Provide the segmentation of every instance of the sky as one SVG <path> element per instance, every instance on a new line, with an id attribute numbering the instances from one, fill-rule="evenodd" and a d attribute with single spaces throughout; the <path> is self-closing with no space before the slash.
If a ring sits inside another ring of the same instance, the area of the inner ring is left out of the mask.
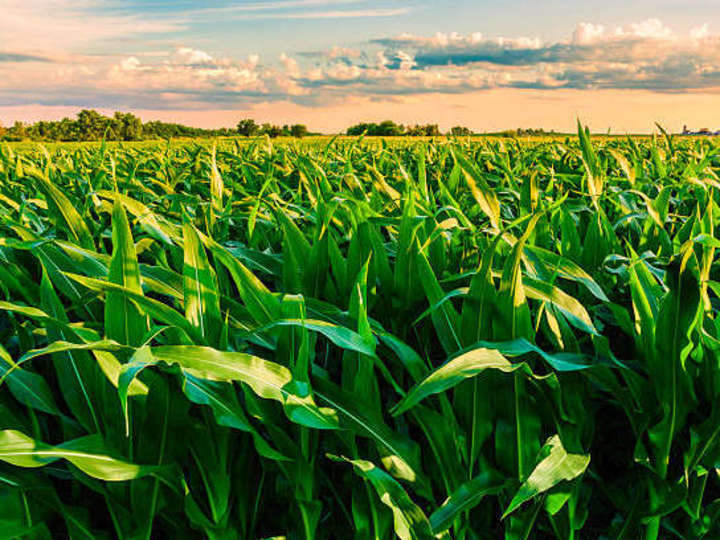
<path id="1" fill-rule="evenodd" d="M 443 130 L 459 124 L 480 131 L 536 127 L 570 131 L 578 118 L 597 132 L 628 133 L 650 132 L 657 121 L 674 132 L 684 127 L 720 129 L 720 0 L 571 0 L 412 0 L 408 2 L 385 0 L 219 0 L 206 2 L 153 0 L 0 0 L 0 123 L 58 119 L 88 107 L 107 113 L 117 110 L 134 112 L 145 120 L 159 119 L 206 127 L 233 126 L 243 117 L 277 124 L 304 123 L 313 131 L 336 132 L 358 122 L 391 119 L 405 124 L 438 123 Z"/>

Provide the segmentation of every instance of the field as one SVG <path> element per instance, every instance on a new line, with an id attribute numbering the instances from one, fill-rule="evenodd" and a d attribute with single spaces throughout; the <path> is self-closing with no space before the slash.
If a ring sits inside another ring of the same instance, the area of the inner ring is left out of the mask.
<path id="1" fill-rule="evenodd" d="M 418 140 L 325 139 L 116 144 L 3 145 L 0 151 L 0 529 L 2 538 L 238 539 L 243 538 L 333 539 L 720 538 L 720 276 L 714 231 L 720 217 L 720 144 L 710 139 L 591 137 L 581 128 L 576 136 L 547 139 L 478 138 Z"/>

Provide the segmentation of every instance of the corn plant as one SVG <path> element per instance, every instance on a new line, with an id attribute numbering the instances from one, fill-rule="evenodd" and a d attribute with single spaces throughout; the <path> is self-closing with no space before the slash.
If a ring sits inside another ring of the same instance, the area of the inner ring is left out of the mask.
<path id="1" fill-rule="evenodd" d="M 580 125 L 577 140 L 462 139 L 370 142 L 362 139 L 200 144 L 9 146 L 0 148 L 0 530 L 9 538 L 356 538 L 360 539 L 713 538 L 720 537 L 720 272 L 716 263 L 720 149 L 712 140 L 592 138 Z"/>

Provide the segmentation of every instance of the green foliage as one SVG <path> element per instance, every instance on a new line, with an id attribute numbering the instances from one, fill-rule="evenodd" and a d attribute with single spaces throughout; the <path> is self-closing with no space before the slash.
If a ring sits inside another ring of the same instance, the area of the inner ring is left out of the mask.
<path id="1" fill-rule="evenodd" d="M 195 137 L 228 136 L 234 134 L 232 129 L 203 129 L 180 124 L 157 121 L 142 122 L 140 118 L 130 113 L 116 112 L 110 117 L 101 114 L 94 110 L 85 109 L 79 112 L 76 119 L 67 118 L 57 121 L 39 121 L 29 126 L 18 121 L 10 128 L 5 130 L 0 127 L 0 138 L 10 141 L 21 141 L 27 139 L 38 141 L 98 141 L 103 139 L 117 141 L 135 141 L 147 139 L 166 139 L 182 137 Z"/>
<path id="2" fill-rule="evenodd" d="M 396 136 L 403 135 L 405 131 L 405 127 L 390 120 L 386 120 L 379 123 L 362 123 L 349 127 L 346 131 L 347 135 L 355 136 L 364 134 L 368 136 Z"/>
<path id="3" fill-rule="evenodd" d="M 576 141 L 465 138 L 465 129 L 453 129 L 454 139 L 425 141 L 362 139 L 271 141 L 273 135 L 304 136 L 304 126 L 259 126 L 248 119 L 234 133 L 268 136 L 216 142 L 30 146 L 0 145 L 0 529 L 3 537 L 34 538 L 428 538 L 720 538 L 720 267 L 716 261 L 720 148 L 707 139 L 595 139 L 580 125 Z M 112 119 L 113 138 L 134 139 L 138 126 L 132 117 L 84 112 L 72 124 L 76 138 L 103 137 Z M 365 135 L 406 133 L 393 122 L 356 127 Z"/>
<path id="4" fill-rule="evenodd" d="M 473 134 L 473 133 L 471 129 L 463 126 L 453 126 L 450 131 L 451 136 L 469 136 Z"/>
<path id="5" fill-rule="evenodd" d="M 427 124 L 425 125 L 420 125 L 410 126 L 405 130 L 405 135 L 412 136 L 423 136 L 427 137 L 440 136 L 441 133 L 437 124 Z"/>
<path id="6" fill-rule="evenodd" d="M 290 126 L 290 136 L 297 138 L 301 138 L 307 136 L 309 133 L 307 126 L 302 124 L 295 124 Z"/>
<path id="7" fill-rule="evenodd" d="M 260 126 L 252 119 L 243 119 L 238 122 L 237 127 L 237 133 L 242 136 L 252 137 L 258 134 L 260 130 Z"/>

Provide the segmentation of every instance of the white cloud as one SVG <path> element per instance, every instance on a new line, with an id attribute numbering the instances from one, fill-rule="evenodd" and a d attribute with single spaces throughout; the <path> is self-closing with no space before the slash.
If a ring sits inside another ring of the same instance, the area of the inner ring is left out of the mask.
<path id="1" fill-rule="evenodd" d="M 651 19 L 619 28 L 588 22 L 579 24 L 565 39 L 547 43 L 533 36 L 487 37 L 482 34 L 437 33 L 429 36 L 406 34 L 377 40 L 350 48 L 337 45 L 315 53 L 282 54 L 263 63 L 256 53 L 237 59 L 191 44 L 127 54 L 121 57 L 55 56 L 54 62 L 0 63 L 0 104 L 38 103 L 122 108 L 130 105 L 157 108 L 177 107 L 202 108 L 252 103 L 290 101 L 307 105 L 323 105 L 355 96 L 382 99 L 432 93 L 457 94 L 497 88 L 532 89 L 644 89 L 659 92 L 697 91 L 720 92 L 720 37 L 710 33 L 709 25 L 700 25 L 676 36 L 660 21 Z"/>
<path id="2" fill-rule="evenodd" d="M 355 10 L 338 10 L 319 12 L 288 13 L 282 14 L 267 15 L 266 17 L 271 18 L 304 19 L 334 19 L 357 18 L 366 18 L 393 17 L 403 15 L 410 13 L 411 8 L 407 7 L 401 8 L 379 9 Z"/>
<path id="3" fill-rule="evenodd" d="M 605 35 L 605 28 L 603 25 L 584 22 L 579 24 L 573 34 L 573 43 L 582 45 L 592 43 L 602 39 Z"/>
<path id="4" fill-rule="evenodd" d="M 281 53 L 279 58 L 284 67 L 287 74 L 291 76 L 298 76 L 300 73 L 298 62 L 284 53 Z"/>
<path id="5" fill-rule="evenodd" d="M 133 56 L 122 60 L 120 66 L 121 70 L 126 71 L 133 71 L 139 69 L 141 64 L 138 58 Z"/>
<path id="6" fill-rule="evenodd" d="M 336 19 L 373 18 L 382 18 L 402 16 L 414 10 L 410 7 L 345 10 L 333 9 L 318 11 L 289 11 L 278 7 L 268 8 L 247 9 L 243 6 L 229 6 L 217 8 L 205 8 L 187 13 L 194 18 L 211 15 L 207 20 L 214 22 L 219 14 L 223 15 L 224 20 L 243 21 L 267 20 Z M 330 1 L 304 4 L 306 6 L 315 5 L 323 5 L 334 6 L 338 4 L 352 3 L 348 0 L 331 3 Z M 287 7 L 292 7 L 293 2 L 287 2 Z"/>
<path id="7" fill-rule="evenodd" d="M 673 31 L 660 20 L 655 18 L 651 18 L 641 22 L 631 24 L 627 27 L 618 26 L 612 32 L 608 32 L 604 25 L 585 22 L 578 24 L 572 36 L 572 43 L 580 45 L 585 45 L 597 43 L 604 41 L 612 41 L 625 40 L 635 38 L 643 39 L 666 40 L 672 39 L 674 35 Z M 691 32 L 698 32 L 694 28 Z"/>
<path id="8" fill-rule="evenodd" d="M 133 56 L 121 60 L 118 64 L 110 66 L 103 75 L 95 80 L 94 85 L 99 89 L 104 89 L 108 92 L 128 93 L 134 91 L 141 96 L 145 93 L 146 99 L 156 99 L 155 95 L 174 104 L 192 97 L 205 96 L 209 100 L 210 96 L 219 94 L 264 93 L 271 91 L 259 66 L 259 56 L 251 55 L 245 60 L 240 61 L 223 58 L 217 58 L 207 52 L 189 47 L 178 47 L 169 55 L 160 57 L 155 61 L 143 61 Z"/>
<path id="9" fill-rule="evenodd" d="M 327 56 L 332 59 L 339 58 L 358 58 L 361 53 L 359 50 L 335 45 L 328 51 Z"/>
<path id="10" fill-rule="evenodd" d="M 213 57 L 206 52 L 188 47 L 178 47 L 175 52 L 175 56 L 178 62 L 185 65 L 206 64 L 210 64 L 214 63 Z"/>
<path id="11" fill-rule="evenodd" d="M 405 71 L 410 70 L 416 66 L 417 66 L 417 63 L 411 55 L 402 51 L 398 51 L 397 56 L 399 63 L 399 69 Z"/>
<path id="12" fill-rule="evenodd" d="M 631 35 L 642 38 L 665 39 L 670 38 L 673 34 L 672 30 L 666 26 L 658 19 L 653 18 L 642 22 L 631 24 L 630 29 Z"/>
<path id="13" fill-rule="evenodd" d="M 693 27 L 690 31 L 690 35 L 691 39 L 696 40 L 700 40 L 709 36 L 710 35 L 709 31 L 709 27 L 708 23 L 706 23 L 701 25 Z"/>
<path id="14" fill-rule="evenodd" d="M 376 67 L 380 69 L 384 69 L 385 68 L 390 64 L 390 60 L 387 57 L 384 51 L 378 51 L 375 56 L 376 62 Z"/>
<path id="15" fill-rule="evenodd" d="M 182 21 L 169 19 L 153 20 L 145 16 L 133 15 L 101 14 L 98 9 L 100 0 L 2 0 L 0 8 L 0 50 L 12 48 L 27 51 L 50 51 L 56 56 L 66 53 L 76 53 L 101 40 L 108 42 L 151 34 L 164 34 L 181 30 L 185 27 Z"/>
<path id="16" fill-rule="evenodd" d="M 312 7 L 331 5 L 358 3 L 361 0 L 285 0 L 281 1 L 255 2 L 227 6 L 202 8 L 189 11 L 192 16 L 207 14 L 214 15 L 221 14 L 224 16 L 234 13 L 261 11 L 286 10 L 295 8 Z"/>

